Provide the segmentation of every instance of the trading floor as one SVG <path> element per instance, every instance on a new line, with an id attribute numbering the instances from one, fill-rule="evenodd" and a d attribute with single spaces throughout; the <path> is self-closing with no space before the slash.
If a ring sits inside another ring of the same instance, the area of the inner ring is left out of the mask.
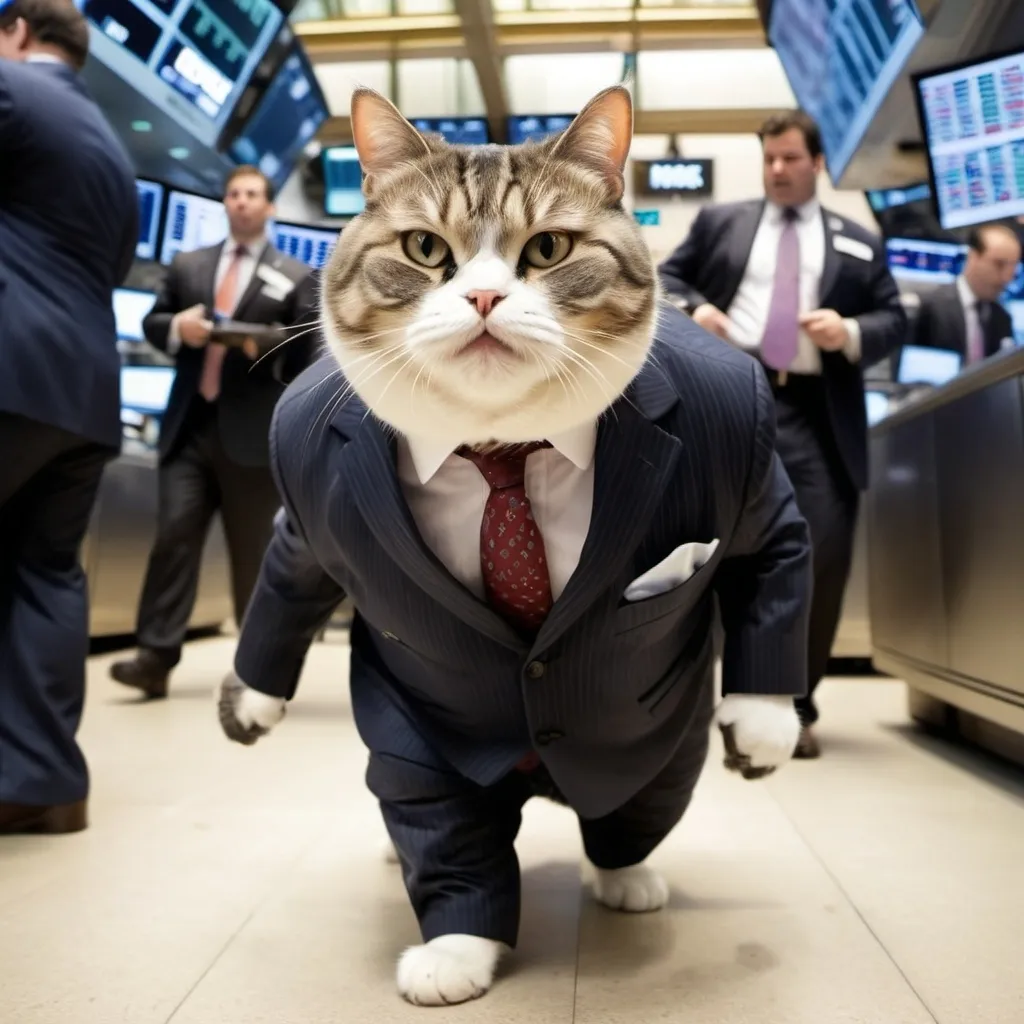
<path id="1" fill-rule="evenodd" d="M 465 1021 L 492 1024 L 929 1024 L 1019 1024 L 1024 1018 L 1024 884 L 1024 779 L 995 760 L 925 737 L 907 723 L 901 684 L 879 679 L 834 681 L 825 688 L 822 760 L 792 764 L 768 783 L 747 783 L 722 771 L 716 751 L 691 812 L 656 857 L 675 891 L 670 910 L 658 916 L 622 917 L 595 907 L 580 880 L 580 846 L 568 812 L 541 802 L 529 804 L 520 843 L 525 889 L 521 947 L 486 1000 L 445 1011 L 405 1006 L 394 990 L 393 961 L 417 937 L 397 869 L 381 859 L 382 825 L 362 784 L 363 752 L 347 710 L 345 634 L 315 646 L 289 719 L 269 740 L 249 749 L 226 742 L 215 722 L 212 691 L 231 658 L 231 639 L 191 644 L 167 702 L 142 705 L 106 678 L 107 657 L 93 658 L 83 740 L 93 768 L 92 829 L 66 838 L 8 838 L 0 842 L 0 1020 L 7 1024 L 338 1024 Z"/>

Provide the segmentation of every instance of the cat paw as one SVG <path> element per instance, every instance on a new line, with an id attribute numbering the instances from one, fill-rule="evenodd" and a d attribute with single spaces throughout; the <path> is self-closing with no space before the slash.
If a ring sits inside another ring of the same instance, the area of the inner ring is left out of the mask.
<path id="1" fill-rule="evenodd" d="M 669 900 L 669 888 L 663 877 L 644 864 L 640 864 L 617 870 L 596 869 L 594 892 L 597 900 L 610 909 L 632 913 L 652 912 L 662 909 Z"/>
<path id="2" fill-rule="evenodd" d="M 502 948 L 500 943 L 475 936 L 452 934 L 438 937 L 425 944 L 407 949 L 398 962 L 397 981 L 399 993 L 410 1003 L 421 1006 L 438 1006 L 462 1003 L 483 996 L 491 986 Z"/>
<path id="3" fill-rule="evenodd" d="M 394 865 L 400 863 L 400 859 L 396 848 L 392 840 L 388 836 L 381 845 L 381 856 L 385 863 Z"/>
<path id="4" fill-rule="evenodd" d="M 723 699 L 716 716 L 726 744 L 726 768 L 740 772 L 747 778 L 757 778 L 769 774 L 792 757 L 800 735 L 800 721 L 791 697 L 744 695 L 729 695 Z"/>

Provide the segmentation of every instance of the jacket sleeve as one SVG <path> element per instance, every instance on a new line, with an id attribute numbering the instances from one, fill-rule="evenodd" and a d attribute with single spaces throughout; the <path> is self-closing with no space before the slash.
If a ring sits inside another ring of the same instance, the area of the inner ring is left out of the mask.
<path id="1" fill-rule="evenodd" d="M 682 297 L 691 311 L 708 301 L 695 285 L 708 256 L 709 230 L 707 208 L 703 208 L 695 219 L 687 236 L 671 255 L 662 262 L 658 269 L 659 277 L 664 291 L 671 296 Z"/>
<path id="2" fill-rule="evenodd" d="M 143 332 L 147 341 L 156 348 L 167 353 L 171 323 L 175 315 L 184 309 L 180 293 L 180 282 L 181 274 L 178 254 L 173 259 L 165 275 L 162 287 L 150 312 L 143 320 Z"/>
<path id="3" fill-rule="evenodd" d="M 235 673 L 248 686 L 268 695 L 290 699 L 294 696 L 310 644 L 345 596 L 344 590 L 322 567 L 307 542 L 302 523 L 302 509 L 315 502 L 316 495 L 307 495 L 294 502 L 288 491 L 282 461 L 289 460 L 288 439 L 284 435 L 287 425 L 280 413 L 285 404 L 275 413 L 270 432 L 271 468 L 283 505 L 276 518 L 274 533 L 263 560 L 259 577 L 244 618 L 235 657 Z"/>
<path id="4" fill-rule="evenodd" d="M 871 294 L 870 309 L 854 318 L 860 326 L 860 362 L 865 366 L 871 366 L 879 362 L 900 346 L 907 342 L 908 326 L 907 314 L 900 299 L 899 290 L 888 268 L 884 251 L 877 244 L 871 267 Z"/>
<path id="5" fill-rule="evenodd" d="M 715 577 L 725 639 L 723 659 L 723 696 L 731 693 L 803 696 L 807 690 L 808 619 L 811 594 L 811 550 L 808 526 L 797 509 L 792 485 L 774 448 L 775 420 L 772 398 L 762 373 L 756 366 L 752 368 L 754 399 L 757 411 L 744 504 L 730 545 Z"/>

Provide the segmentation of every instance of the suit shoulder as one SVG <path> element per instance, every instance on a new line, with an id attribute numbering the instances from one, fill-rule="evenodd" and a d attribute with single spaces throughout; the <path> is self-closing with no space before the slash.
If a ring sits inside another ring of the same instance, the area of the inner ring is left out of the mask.
<path id="1" fill-rule="evenodd" d="M 285 273 L 297 283 L 312 275 L 312 270 L 308 265 L 292 257 L 282 253 L 278 265 Z"/>
<path id="2" fill-rule="evenodd" d="M 296 377 L 288 386 L 276 406 L 271 431 L 273 441 L 286 449 L 302 444 L 320 444 L 333 425 L 347 440 L 364 419 L 367 411 L 361 400 L 352 393 L 342 402 L 341 395 L 350 389 L 331 354 L 325 354 Z"/>
<path id="3" fill-rule="evenodd" d="M 749 212 L 763 205 L 762 200 L 743 200 L 729 202 L 708 204 L 701 209 L 700 214 L 706 219 L 718 222 L 727 222 L 738 216 Z"/>
<path id="4" fill-rule="evenodd" d="M 850 219 L 829 210 L 823 209 L 823 213 L 833 233 L 839 233 L 869 245 L 877 253 L 881 253 L 884 248 L 883 240 L 879 235 L 860 224 Z"/>

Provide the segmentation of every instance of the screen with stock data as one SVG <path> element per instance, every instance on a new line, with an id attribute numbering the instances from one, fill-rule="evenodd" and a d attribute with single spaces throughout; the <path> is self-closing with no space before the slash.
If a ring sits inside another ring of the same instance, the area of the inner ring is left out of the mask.
<path id="1" fill-rule="evenodd" d="M 945 229 L 953 229 L 996 219 L 1024 214 L 1024 51 L 957 68 L 927 73 L 916 77 L 918 99 L 925 131 L 940 222 Z"/>
<path id="2" fill-rule="evenodd" d="M 271 241 L 279 251 L 305 264 L 315 270 L 324 268 L 338 240 L 340 233 L 337 229 L 318 228 L 300 224 L 279 221 L 272 225 L 270 231 Z"/>
<path id="3" fill-rule="evenodd" d="M 188 252 L 224 241 L 228 233 L 227 216 L 222 202 L 189 193 L 171 191 L 168 198 L 160 263 L 168 264 L 179 251 Z"/>
<path id="4" fill-rule="evenodd" d="M 440 134 L 449 144 L 482 145 L 489 143 L 490 137 L 486 119 L 479 117 L 452 117 L 448 118 L 411 118 L 411 123 L 419 132 Z"/>
<path id="5" fill-rule="evenodd" d="M 164 187 L 160 183 L 143 179 L 136 179 L 136 186 L 139 205 L 139 234 L 136 249 L 136 258 L 145 261 L 152 261 L 156 259 L 160 225 L 160 220 L 163 210 Z"/>
<path id="6" fill-rule="evenodd" d="M 566 129 L 572 122 L 575 116 L 570 113 L 560 115 L 515 115 L 508 118 L 507 127 L 508 141 L 509 145 L 517 145 L 529 141 L 541 141 Z"/>
<path id="7" fill-rule="evenodd" d="M 91 26 L 90 53 L 197 138 L 203 145 L 214 146 L 254 70 L 283 23 L 283 14 L 271 0 L 85 0 L 81 7 Z"/>
<path id="8" fill-rule="evenodd" d="M 819 124 L 830 177 L 836 182 L 841 178 L 876 113 L 925 31 L 919 11 L 913 0 L 773 0 L 768 37 L 776 51 L 798 102 Z"/>

